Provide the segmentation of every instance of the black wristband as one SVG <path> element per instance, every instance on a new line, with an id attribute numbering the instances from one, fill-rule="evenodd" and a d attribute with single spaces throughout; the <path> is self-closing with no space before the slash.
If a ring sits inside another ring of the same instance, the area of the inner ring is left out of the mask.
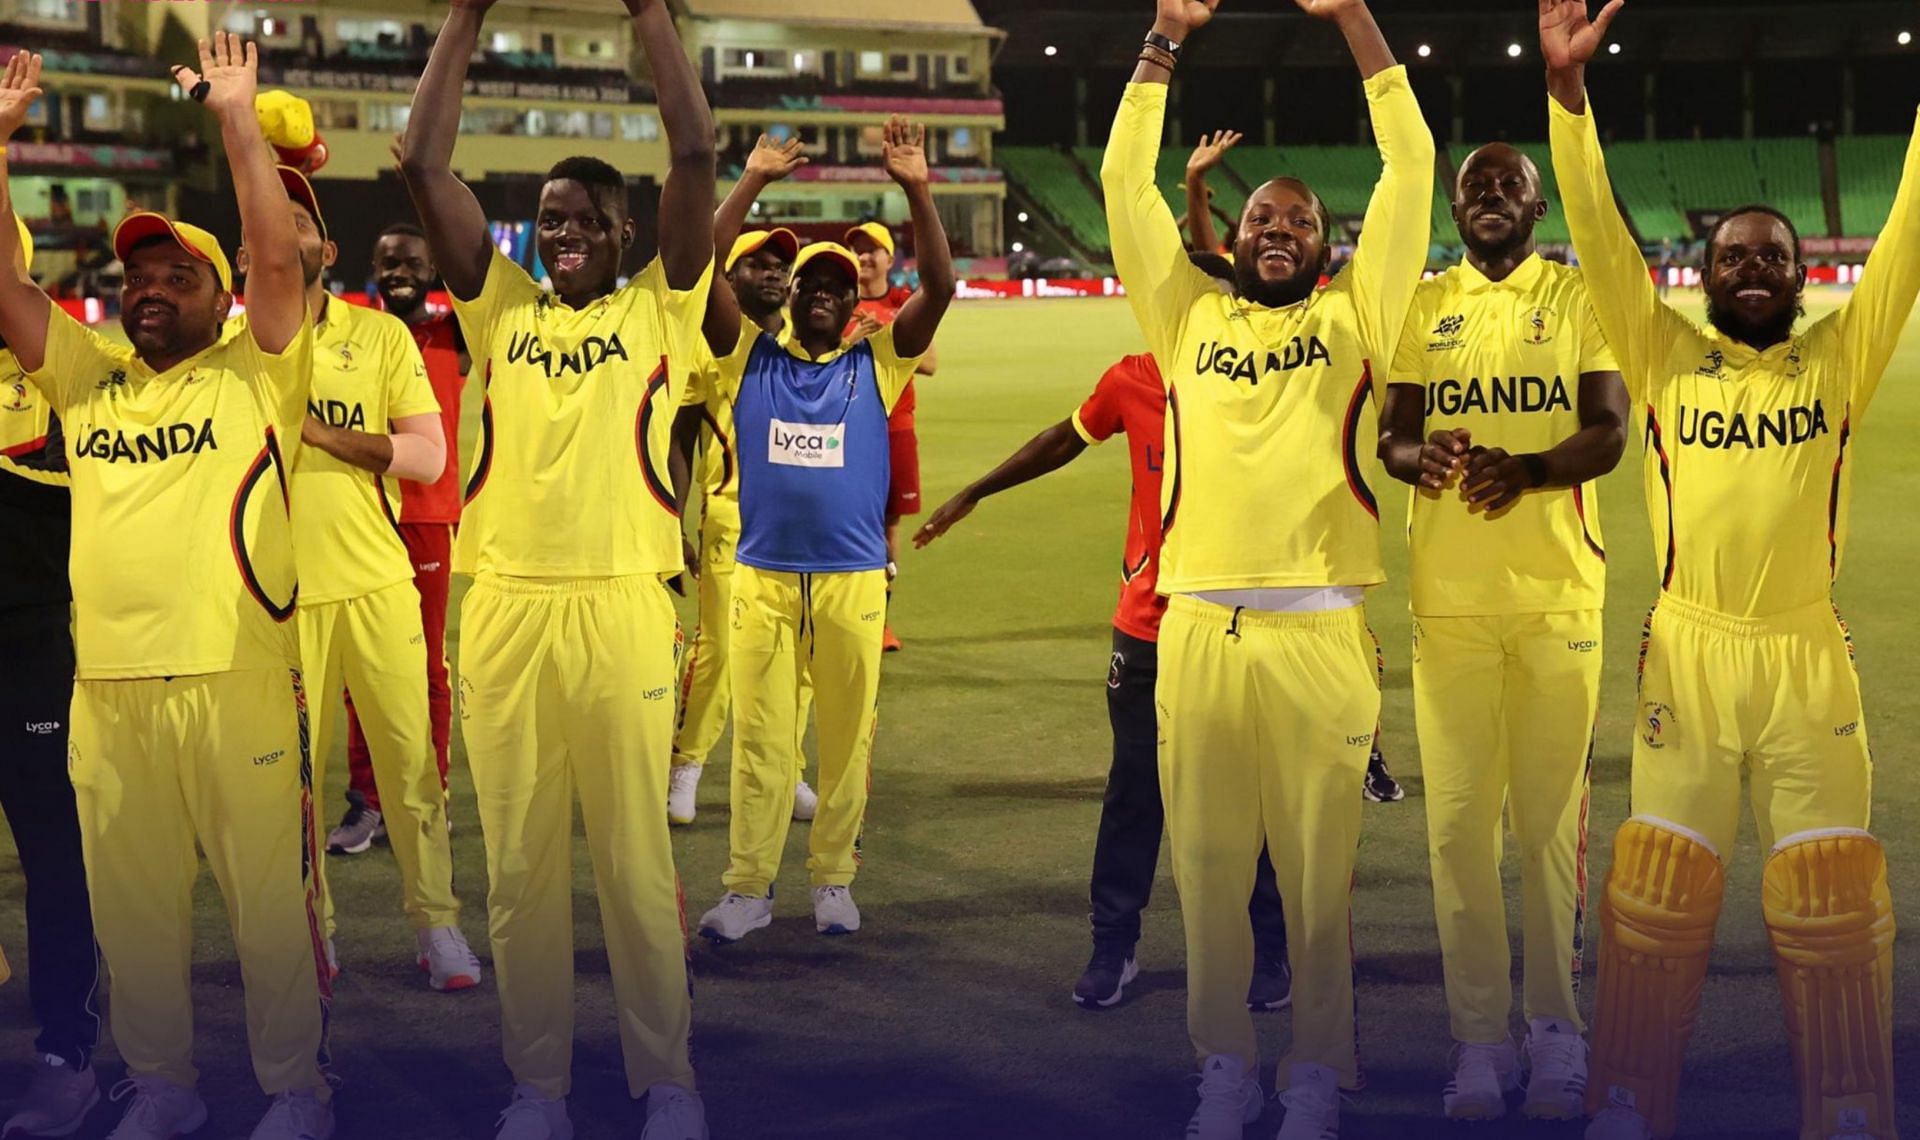
<path id="1" fill-rule="evenodd" d="M 1159 33 L 1150 30 L 1145 37 L 1145 45 L 1165 52 L 1177 60 L 1181 51 L 1181 43 Z"/>
<path id="2" fill-rule="evenodd" d="M 1525 468 L 1532 487 L 1539 488 L 1546 484 L 1548 476 L 1547 466 L 1543 457 L 1537 453 L 1525 453 L 1517 456 Z"/>

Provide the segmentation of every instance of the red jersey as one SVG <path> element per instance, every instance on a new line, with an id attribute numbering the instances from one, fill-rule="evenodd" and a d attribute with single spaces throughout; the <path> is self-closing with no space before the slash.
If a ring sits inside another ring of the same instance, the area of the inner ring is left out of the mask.
<path id="1" fill-rule="evenodd" d="M 461 471 L 458 459 L 458 439 L 460 424 L 460 397 L 465 378 L 461 371 L 461 351 L 456 320 L 449 311 L 409 326 L 422 353 L 430 385 L 440 407 L 447 452 L 446 467 L 438 480 L 430 484 L 400 479 L 402 501 L 401 522 L 453 524 L 459 522 L 462 502 Z"/>
<path id="2" fill-rule="evenodd" d="M 1072 426 L 1085 441 L 1094 445 L 1122 432 L 1128 437 L 1132 475 L 1131 509 L 1122 567 L 1122 588 L 1113 622 L 1124 634 L 1155 642 L 1167 600 L 1156 592 L 1162 537 L 1161 494 L 1165 453 L 1163 443 L 1167 393 L 1151 353 L 1124 357 L 1103 375 L 1092 394 L 1072 417 Z"/>
<path id="3" fill-rule="evenodd" d="M 899 310 L 913 294 L 913 289 L 898 285 L 879 298 L 862 297 L 857 304 L 856 313 L 869 315 L 883 324 L 890 324 L 897 316 Z M 916 399 L 914 384 L 910 381 L 896 403 L 889 417 L 889 432 L 914 431 Z"/>

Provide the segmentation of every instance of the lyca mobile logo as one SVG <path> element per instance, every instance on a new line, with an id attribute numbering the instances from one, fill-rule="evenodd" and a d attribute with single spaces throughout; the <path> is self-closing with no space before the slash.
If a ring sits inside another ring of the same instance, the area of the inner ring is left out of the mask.
<path id="1" fill-rule="evenodd" d="M 774 417 L 769 424 L 768 461 L 774 464 L 818 468 L 841 468 L 845 466 L 844 441 L 845 424 L 821 425 L 789 423 Z"/>

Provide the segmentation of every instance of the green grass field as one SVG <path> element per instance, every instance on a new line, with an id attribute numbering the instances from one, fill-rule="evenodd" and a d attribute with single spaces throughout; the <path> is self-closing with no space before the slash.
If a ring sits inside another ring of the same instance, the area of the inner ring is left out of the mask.
<path id="1" fill-rule="evenodd" d="M 815 936 L 804 887 L 805 826 L 794 827 L 774 926 L 725 951 L 695 945 L 695 1055 L 715 1137 L 725 1138 L 1158 1138 L 1179 1136 L 1192 1103 L 1179 918 L 1165 863 L 1140 950 L 1143 975 L 1127 1004 L 1099 1014 L 1077 1010 L 1068 994 L 1086 955 L 1086 878 L 1109 746 L 1102 688 L 1128 490 L 1124 450 L 1112 445 L 1037 484 L 990 502 L 938 545 L 906 556 L 893 614 L 907 650 L 888 659 L 859 894 L 866 927 L 853 939 Z M 1369 615 L 1386 647 L 1385 752 L 1411 793 L 1400 805 L 1368 805 L 1354 904 L 1363 1057 L 1371 1085 L 1346 1108 L 1346 1138 L 1455 1135 L 1437 1115 L 1449 1044 L 1426 868 L 1423 809 L 1408 668 L 1403 488 L 1381 488 L 1389 583 L 1372 594 Z M 333 1017 L 342 1140 L 488 1137 L 511 1084 L 499 1055 L 497 991 L 435 996 L 414 969 L 392 856 L 384 849 L 330 863 L 340 908 L 342 965 Z M 1901 922 L 1920 921 L 1920 780 L 1911 765 L 1920 686 L 1920 611 L 1901 584 L 1920 549 L 1909 513 L 1920 483 L 1897 442 L 1920 431 L 1920 332 L 1895 361 L 1860 437 L 1851 545 L 1838 598 L 1852 624 L 1880 766 L 1875 827 L 1887 846 Z M 1076 405 L 1108 362 L 1142 343 L 1125 304 L 1098 300 L 965 304 L 954 309 L 942 338 L 942 375 L 923 386 L 920 420 L 926 494 L 930 507 Z M 1759 858 L 1749 820 L 1734 862 L 1713 970 L 1690 1056 L 1682 1134 L 1776 1138 L 1796 1135 L 1788 1056 L 1758 899 Z M 1601 495 L 1612 574 L 1590 866 L 1596 891 L 1625 808 L 1634 653 L 1655 582 L 1635 445 Z M 210 1137 L 245 1137 L 263 1106 L 246 1060 L 238 972 L 217 894 L 202 876 L 195 985 Z M 626 1101 L 590 871 L 581 849 L 575 880 L 580 1005 L 573 1114 L 581 1140 L 638 1136 L 639 1110 Z M 717 900 L 727 837 L 725 742 L 701 790 L 701 818 L 674 838 L 692 920 Z M 469 938 L 486 957 L 483 851 L 463 756 L 456 754 L 455 850 Z M 1896 1033 L 1909 1126 L 1920 1122 L 1920 969 L 1910 945 L 1900 955 Z M 26 986 L 0 987 L 0 1093 L 24 1086 L 32 1038 Z M 0 873 L 0 939 L 24 966 L 21 878 Z M 1475 1128 L 1474 1136 L 1578 1137 L 1579 1128 L 1511 1124 Z M 1260 1018 L 1264 1062 L 1277 1061 L 1289 1035 L 1289 1014 Z M 342 809 L 343 752 L 328 757 L 325 823 Z M 112 1122 L 103 1108 L 81 1137 L 103 1137 Z M 1248 1136 L 1272 1136 L 1277 1107 Z"/>

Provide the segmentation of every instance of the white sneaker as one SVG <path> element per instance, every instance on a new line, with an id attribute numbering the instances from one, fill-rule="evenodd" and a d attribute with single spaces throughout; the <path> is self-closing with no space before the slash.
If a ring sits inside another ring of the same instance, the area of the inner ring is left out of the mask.
<path id="1" fill-rule="evenodd" d="M 330 1102 L 321 1102 L 313 1089 L 287 1090 L 275 1096 L 269 1110 L 251 1133 L 251 1140 L 330 1140 L 334 1133 L 334 1111 Z"/>
<path id="2" fill-rule="evenodd" d="M 1576 1032 L 1544 1032 L 1536 1027 L 1529 1035 L 1524 1046 L 1530 1069 L 1523 1112 L 1531 1119 L 1570 1120 L 1583 1117 L 1588 1066 L 1589 1043 Z"/>
<path id="3" fill-rule="evenodd" d="M 574 1131 L 567 1112 L 565 1099 L 546 1099 L 527 1085 L 516 1085 L 511 1103 L 499 1116 L 495 1140 L 572 1140 Z"/>
<path id="4" fill-rule="evenodd" d="M 1274 1140 L 1337 1140 L 1339 1130 L 1340 1098 L 1337 1074 L 1329 1067 L 1308 1063 L 1295 1063 L 1290 1070 L 1289 1088 L 1280 1094 L 1279 1100 L 1287 1112 Z"/>
<path id="5" fill-rule="evenodd" d="M 1256 1077 L 1235 1057 L 1217 1054 L 1208 1058 L 1202 1067 L 1198 1092 L 1199 1102 L 1186 1128 L 1185 1140 L 1241 1140 L 1245 1125 L 1258 1121 L 1263 1109 L 1263 1097 Z"/>
<path id="6" fill-rule="evenodd" d="M 78 1131 L 100 1098 L 97 1074 L 93 1068 L 75 1069 L 59 1056 L 46 1053 L 32 1076 L 29 1088 L 13 1113 L 0 1128 L 0 1136 L 63 1137 Z"/>
<path id="7" fill-rule="evenodd" d="M 702 765 L 683 764 L 671 766 L 667 804 L 668 823 L 676 825 L 692 824 L 696 816 L 696 793 L 703 771 Z"/>
<path id="8" fill-rule="evenodd" d="M 650 1087 L 647 1096 L 648 1104 L 646 1122 L 640 1140 L 710 1140 L 702 1098 L 695 1092 L 671 1083 L 659 1083 Z"/>
<path id="9" fill-rule="evenodd" d="M 738 941 L 753 931 L 770 925 L 773 903 L 771 895 L 759 898 L 734 892 L 727 892 L 717 905 L 701 918 L 698 934 L 717 944 L 726 944 Z"/>
<path id="10" fill-rule="evenodd" d="M 120 1121 L 106 1140 L 168 1140 L 191 1133 L 206 1123 L 208 1110 L 195 1089 L 157 1077 L 134 1077 L 120 1081 L 109 1095 L 113 1101 L 130 1100 Z"/>
<path id="11" fill-rule="evenodd" d="M 803 778 L 797 784 L 793 804 L 792 819 L 801 822 L 809 822 L 815 818 L 818 807 L 818 795 Z"/>
<path id="12" fill-rule="evenodd" d="M 420 969 L 428 973 L 431 988 L 442 993 L 477 987 L 482 979 L 482 966 L 457 926 L 443 926 L 417 932 L 418 955 L 417 960 Z"/>
<path id="13" fill-rule="evenodd" d="M 1455 1120 L 1494 1120 L 1504 1116 L 1507 1108 L 1505 1094 L 1519 1087 L 1518 1057 L 1512 1041 L 1488 1044 L 1456 1043 L 1452 1051 L 1453 1077 L 1443 1091 L 1443 1112 L 1447 1118 Z"/>
<path id="14" fill-rule="evenodd" d="M 1610 1106 L 1601 1110 L 1590 1122 L 1584 1133 L 1585 1140 L 1650 1140 L 1652 1133 L 1650 1122 L 1636 1111 L 1618 1106 Z"/>
<path id="15" fill-rule="evenodd" d="M 828 935 L 845 935 L 858 932 L 861 923 L 860 914 L 848 887 L 835 885 L 814 887 L 812 892 L 817 933 Z"/>

